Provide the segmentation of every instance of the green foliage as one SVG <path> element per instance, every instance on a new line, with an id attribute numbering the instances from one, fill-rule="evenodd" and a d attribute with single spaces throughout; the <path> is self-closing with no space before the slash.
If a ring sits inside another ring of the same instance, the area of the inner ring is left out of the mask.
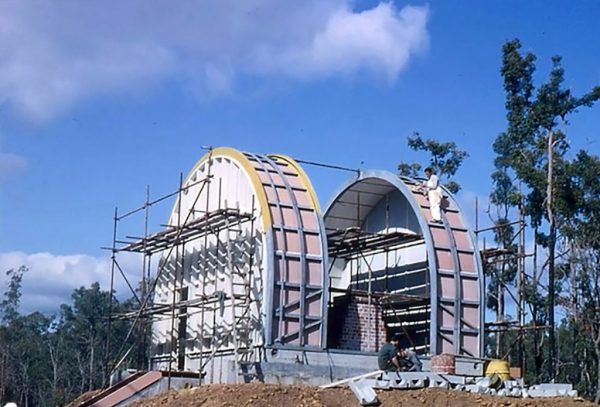
<path id="1" fill-rule="evenodd" d="M 111 296 L 109 292 L 102 290 L 97 282 L 88 288 L 82 287 L 74 290 L 72 297 L 73 301 L 72 305 L 63 304 L 58 315 L 49 317 L 37 312 L 22 316 L 18 310 L 21 293 L 21 280 L 26 268 L 22 267 L 17 270 L 10 270 L 6 273 L 10 278 L 3 300 L 0 304 L 2 319 L 0 326 L 0 403 L 15 401 L 20 405 L 52 406 L 65 404 L 87 390 L 102 387 L 106 372 L 106 359 L 117 359 L 117 347 L 122 344 L 131 324 L 125 321 L 113 321 L 109 336 L 107 326 Z M 116 313 L 126 311 L 125 306 L 113 300 L 112 310 Z M 115 345 L 107 355 L 106 341 L 108 336 Z M 128 301 L 129 306 L 134 302 Z"/>
<path id="2" fill-rule="evenodd" d="M 560 57 L 555 57 L 551 60 L 553 65 L 547 81 L 536 90 L 533 81 L 536 57 L 531 53 L 521 53 L 521 44 L 518 39 L 506 43 L 503 48 L 503 60 L 501 72 L 504 79 L 508 127 L 506 131 L 498 135 L 494 145 L 496 168 L 505 172 L 512 171 L 517 179 L 523 181 L 529 189 L 526 201 L 527 213 L 532 221 L 532 226 L 540 226 L 543 219 L 548 216 L 544 204 L 547 199 L 548 147 L 548 137 L 552 132 L 554 155 L 553 163 L 555 180 L 558 185 L 566 186 L 565 174 L 566 160 L 565 156 L 569 148 L 564 132 L 568 123 L 568 116 L 576 112 L 579 107 L 591 107 L 600 97 L 600 87 L 596 87 L 580 97 L 575 97 L 570 90 L 563 87 L 564 75 Z M 557 208 L 569 206 L 562 200 L 569 199 L 569 194 L 556 194 Z M 506 185 L 508 174 L 503 177 L 498 174 L 494 184 Z M 559 192 L 564 189 L 556 188 Z"/>
<path id="3" fill-rule="evenodd" d="M 458 148 L 454 142 L 441 142 L 434 139 L 424 139 L 416 132 L 411 136 L 407 137 L 407 143 L 410 149 L 417 151 L 422 151 L 428 153 L 430 157 L 428 166 L 432 167 L 441 180 L 446 179 L 445 186 L 450 192 L 455 193 L 459 191 L 461 187 L 456 181 L 450 180 L 456 173 L 464 160 L 469 156 L 467 152 Z M 415 178 L 419 177 L 419 173 L 423 167 L 418 163 L 412 163 L 400 162 L 398 166 L 399 175 Z"/>
<path id="4" fill-rule="evenodd" d="M 600 87 L 596 87 L 581 96 L 574 96 L 572 91 L 564 86 L 564 70 L 559 56 L 553 57 L 551 70 L 546 81 L 536 88 L 533 81 L 536 58 L 531 52 L 522 53 L 520 40 L 511 40 L 504 45 L 501 73 L 504 81 L 507 129 L 498 135 L 494 144 L 496 172 L 491 176 L 495 188 L 490 197 L 493 204 L 504 206 L 504 213 L 520 199 L 514 186 L 516 182 L 522 182 L 524 193 L 524 211 L 536 233 L 536 243 L 548 249 L 548 285 L 547 296 L 540 293 L 540 282 L 535 269 L 532 280 L 526 283 L 527 298 L 531 305 L 533 319 L 542 324 L 547 316 L 549 325 L 554 326 L 555 293 L 560 293 L 563 281 L 571 272 L 568 265 L 555 258 L 556 241 L 574 234 L 578 227 L 573 222 L 583 204 L 573 162 L 568 158 L 569 147 L 566 135 L 570 117 L 581 107 L 591 107 L 600 97 Z M 552 328 L 549 338 L 549 376 L 554 377 L 555 334 Z M 536 369 L 540 367 L 540 360 L 536 359 Z M 535 340 L 542 340 L 538 334 Z"/>
<path id="5" fill-rule="evenodd" d="M 5 299 L 0 304 L 0 311 L 2 314 L 2 320 L 4 323 L 8 323 L 14 320 L 18 317 L 18 310 L 21 294 L 21 287 L 23 275 L 27 270 L 26 266 L 21 266 L 18 270 L 11 269 L 6 272 L 7 277 L 9 277 L 9 281 L 8 288 L 4 295 Z"/>

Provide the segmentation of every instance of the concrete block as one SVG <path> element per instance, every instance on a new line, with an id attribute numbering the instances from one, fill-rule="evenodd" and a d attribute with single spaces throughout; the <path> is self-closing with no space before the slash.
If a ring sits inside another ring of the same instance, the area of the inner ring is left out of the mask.
<path id="1" fill-rule="evenodd" d="M 430 388 L 438 388 L 449 389 L 449 383 L 445 381 L 434 380 L 430 380 L 429 385 Z"/>
<path id="2" fill-rule="evenodd" d="M 567 391 L 573 390 L 572 385 L 567 383 L 542 383 L 540 384 L 534 385 L 530 387 L 531 389 L 548 390 Z"/>
<path id="3" fill-rule="evenodd" d="M 375 392 L 371 386 L 364 380 L 360 380 L 358 381 L 353 381 L 349 382 L 349 386 L 357 398 L 359 402 L 362 406 L 376 405 L 380 403 Z"/>
<path id="4" fill-rule="evenodd" d="M 465 390 L 472 393 L 483 394 L 485 390 L 484 388 L 476 384 L 470 384 L 465 386 Z"/>
<path id="5" fill-rule="evenodd" d="M 510 390 L 510 394 L 508 394 L 512 397 L 521 397 L 522 395 L 523 390 L 520 388 L 515 387 Z"/>

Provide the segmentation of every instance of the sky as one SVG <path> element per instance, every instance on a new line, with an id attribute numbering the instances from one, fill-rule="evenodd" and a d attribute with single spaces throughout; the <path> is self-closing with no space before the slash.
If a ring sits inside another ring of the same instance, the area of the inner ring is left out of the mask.
<path id="1" fill-rule="evenodd" d="M 68 303 L 73 289 L 98 281 L 107 289 L 111 264 L 104 248 L 112 243 L 112 216 L 116 206 L 122 212 L 142 205 L 148 185 L 153 198 L 176 190 L 180 173 L 186 174 L 209 146 L 228 146 L 257 153 L 281 153 L 296 158 L 355 168 L 395 170 L 398 161 L 423 161 L 427 158 L 407 149 L 405 138 L 417 130 L 423 137 L 455 142 L 470 154 L 456 177 L 464 188 L 458 197 L 473 223 L 475 196 L 484 203 L 489 192 L 493 161 L 492 142 L 506 125 L 500 62 L 503 42 L 515 38 L 538 57 L 536 81 L 546 79 L 552 55 L 562 55 L 567 84 L 577 95 L 600 83 L 600 3 L 596 1 L 424 1 L 274 0 L 87 1 L 5 1 L 0 2 L 0 289 L 6 285 L 5 271 L 25 264 L 29 269 L 23 280 L 22 312 L 54 312 L 60 303 Z M 575 114 L 567 133 L 574 150 L 583 148 L 600 155 L 600 105 Z M 305 166 L 323 207 L 349 174 Z M 168 206 L 151 213 L 153 231 L 168 219 Z M 139 258 L 124 258 L 124 269 L 139 269 Z M 132 220 L 131 235 L 142 230 L 142 220 Z M 126 290 L 121 280 L 116 290 Z"/>

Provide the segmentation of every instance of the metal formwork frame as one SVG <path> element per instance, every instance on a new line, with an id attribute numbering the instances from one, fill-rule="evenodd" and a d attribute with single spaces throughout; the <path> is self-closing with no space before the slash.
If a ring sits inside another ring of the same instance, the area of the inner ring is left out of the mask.
<path id="1" fill-rule="evenodd" d="M 248 153 L 244 153 L 257 173 L 267 197 L 268 208 L 262 208 L 263 212 L 268 210 L 272 217 L 272 224 L 265 230 L 267 245 L 271 250 L 268 260 L 268 287 L 273 287 L 272 298 L 267 299 L 266 345 L 277 345 L 310 346 L 320 348 L 325 347 L 326 332 L 323 325 L 326 296 L 325 275 L 326 251 L 323 250 L 324 230 L 319 214 L 318 202 L 311 194 L 312 187 L 309 180 L 293 160 L 283 156 L 267 156 Z M 319 268 L 320 284 L 309 284 L 307 280 L 311 272 L 310 264 Z M 310 237 L 317 240 L 320 250 L 317 252 L 310 252 L 307 242 Z M 289 248 L 287 234 L 293 234 L 296 238 L 298 246 L 297 251 Z M 319 302 L 319 311 L 315 314 L 306 304 Z M 312 332 L 319 332 L 317 341 L 308 339 Z M 313 228 L 308 228 L 305 224 L 307 218 L 312 219 Z M 301 204 L 299 200 L 301 194 L 305 203 Z M 293 275 L 300 282 L 292 282 Z M 279 279 L 275 278 L 275 272 L 279 272 Z M 293 217 L 288 218 L 291 210 Z"/>
<path id="2" fill-rule="evenodd" d="M 427 200 L 418 190 L 421 181 L 397 176 L 385 171 L 366 171 L 344 184 L 327 207 L 325 214 L 325 223 L 337 200 L 348 190 L 366 180 L 373 179 L 387 183 L 402 193 L 415 214 L 425 242 L 429 267 L 430 299 L 431 308 L 430 317 L 430 352 L 435 353 L 445 352 L 480 357 L 483 353 L 483 343 L 484 311 L 481 301 L 484 291 L 482 269 L 473 234 L 464 221 L 457 203 L 449 192 L 445 191 L 448 205 L 445 209 L 444 222 L 440 225 L 430 223 L 431 216 Z M 465 286 L 471 298 L 463 298 Z"/>

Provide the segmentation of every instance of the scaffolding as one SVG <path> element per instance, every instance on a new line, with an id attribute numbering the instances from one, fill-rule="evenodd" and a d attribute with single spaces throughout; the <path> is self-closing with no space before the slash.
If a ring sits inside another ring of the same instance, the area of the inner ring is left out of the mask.
<path id="1" fill-rule="evenodd" d="M 386 225 L 384 232 L 374 233 L 368 232 L 359 227 L 350 227 L 342 230 L 338 229 L 330 230 L 327 236 L 330 274 L 337 260 L 343 260 L 350 263 L 350 284 L 348 289 L 342 290 L 330 289 L 328 305 L 330 309 L 335 308 L 334 296 L 339 295 L 366 295 L 369 309 L 375 304 L 381 307 L 383 322 L 389 330 L 388 335 L 398 332 L 404 335 L 403 345 L 417 351 L 428 352 L 428 343 L 417 346 L 412 336 L 422 330 L 427 339 L 429 334 L 429 316 L 430 308 L 429 295 L 413 295 L 396 292 L 389 284 L 390 273 L 389 254 L 394 251 L 414 245 L 424 244 L 423 236 L 414 233 L 392 230 Z M 368 257 L 383 254 L 385 258 L 384 270 L 373 270 Z M 373 330 L 374 323 L 369 312 L 367 320 L 368 329 Z M 361 271 L 362 264 L 367 268 L 366 276 Z M 373 283 L 383 280 L 383 284 L 379 284 L 375 288 Z M 390 217 L 386 213 L 386 220 Z"/>
<path id="2" fill-rule="evenodd" d="M 537 267 L 537 255 L 536 244 L 532 253 L 527 253 L 525 248 L 527 227 L 523 205 L 519 204 L 519 215 L 517 220 L 507 221 L 493 226 L 479 229 L 479 206 L 477 198 L 475 204 L 475 232 L 478 244 L 481 238 L 480 256 L 487 274 L 494 278 L 501 295 L 490 293 L 498 302 L 502 301 L 501 309 L 505 311 L 505 315 L 497 315 L 495 321 L 485 321 L 485 333 L 494 335 L 496 340 L 496 358 L 507 359 L 516 351 L 517 366 L 520 370 L 519 374 L 524 377 L 527 370 L 524 343 L 526 333 L 532 331 L 537 338 L 539 332 L 549 328 L 538 324 L 532 317 L 527 323 L 528 314 L 530 318 L 534 312 L 527 300 L 526 291 L 526 284 L 537 286 L 540 282 L 541 274 Z M 497 233 L 500 228 L 514 227 L 518 230 L 513 233 L 510 247 L 500 246 L 488 247 L 486 233 Z M 514 265 L 516 272 L 514 281 L 508 281 L 501 271 L 510 265 Z M 506 336 L 510 332 L 516 332 L 516 336 L 507 345 Z M 532 259 L 532 273 L 527 272 L 526 262 L 528 258 Z M 506 313 L 509 308 L 514 308 L 515 314 L 511 319 Z M 484 283 L 487 292 L 487 275 L 484 275 Z M 483 304 L 487 304 L 487 298 L 482 298 Z"/>
<path id="3" fill-rule="evenodd" d="M 175 370 L 184 371 L 186 355 L 199 359 L 198 377 L 201 382 L 207 367 L 218 354 L 233 354 L 237 373 L 247 382 L 255 376 L 247 366 L 253 363 L 259 348 L 251 333 L 255 326 L 251 309 L 255 299 L 252 294 L 252 276 L 256 251 L 260 249 L 254 229 L 258 214 L 253 197 L 250 212 L 240 211 L 238 202 L 221 208 L 221 179 L 218 186 L 218 209 L 210 209 L 212 149 L 208 161 L 208 173 L 206 177 L 185 185 L 180 174 L 179 189 L 152 201 L 147 187 L 146 200 L 142 206 L 122 214 L 115 208 L 113 220 L 113 242 L 111 248 L 111 276 L 110 289 L 113 294 L 116 271 L 121 275 L 139 306 L 133 311 L 117 314 L 113 313 L 114 300 L 111 295 L 108 323 L 107 356 L 113 354 L 115 344 L 110 343 L 111 324 L 115 320 L 127 320 L 131 322 L 126 338 L 118 347 L 117 358 L 106 361 L 108 374 L 118 369 L 134 348 L 141 347 L 144 353 L 144 366 L 136 366 L 144 370 L 151 366 L 152 359 L 166 364 L 168 373 L 168 387 L 171 388 L 171 373 Z M 191 299 L 184 278 L 186 262 L 190 260 L 185 247 L 195 243 L 203 243 L 200 258 L 197 262 L 198 276 L 202 276 L 202 293 Z M 149 222 L 150 208 L 170 199 L 175 199 L 175 218 L 159 232 L 149 234 Z M 139 290 L 134 289 L 118 258 L 123 253 L 136 253 L 141 255 L 142 270 Z M 151 322 L 169 321 L 168 336 L 171 340 L 157 346 L 157 354 L 167 355 L 151 357 L 148 341 Z M 142 237 L 126 236 L 124 240 L 118 237 L 119 224 L 126 219 L 139 214 L 143 215 L 144 232 Z M 229 273 L 227 289 L 207 292 L 205 283 L 211 271 L 216 271 L 217 267 Z M 193 352 L 188 349 L 188 318 L 199 313 L 201 322 L 200 332 L 194 340 L 200 347 Z M 232 319 L 229 324 L 222 323 L 218 333 L 216 321 L 205 321 L 205 314 L 210 311 L 214 316 L 218 311 L 231 313 Z M 157 288 L 158 284 L 165 284 L 172 293 L 171 301 L 163 302 L 157 301 Z M 182 196 L 190 193 L 195 186 L 197 192 L 187 213 L 182 213 Z M 155 276 L 150 272 L 155 255 L 161 256 Z M 204 210 L 198 210 L 200 195 L 205 192 L 206 204 Z M 209 239 L 216 244 L 216 258 L 208 247 Z M 250 231 L 250 236 L 243 236 L 243 227 Z M 208 263 L 217 261 L 216 267 Z M 226 264 L 218 264 L 224 258 Z M 243 262 L 247 267 L 239 266 Z"/>

